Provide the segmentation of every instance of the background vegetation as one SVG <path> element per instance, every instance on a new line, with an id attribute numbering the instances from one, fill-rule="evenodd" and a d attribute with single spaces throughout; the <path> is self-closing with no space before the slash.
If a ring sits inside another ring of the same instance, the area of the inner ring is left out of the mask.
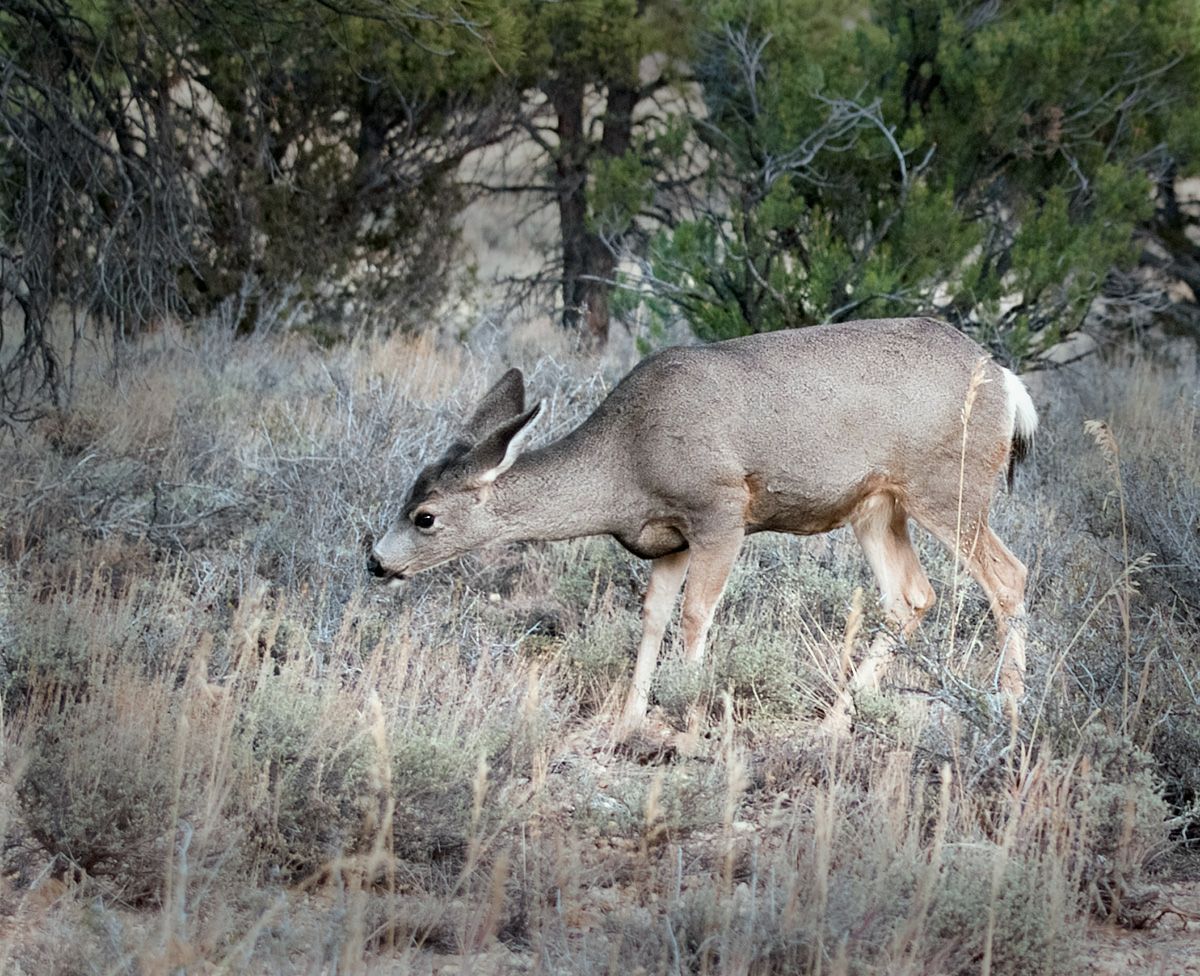
<path id="1" fill-rule="evenodd" d="M 1197 18 L 1187 0 L 755 2 L 272 0 L 0 0 L 0 415 L 0 973 L 476 972 L 1075 973 L 1096 945 L 1094 922 L 1151 927 L 1180 907 L 1172 882 L 1194 883 L 1200 732 L 1200 440 L 1196 345 L 1169 335 L 1195 329 L 1196 248 Z M 1030 696 L 1015 724 L 991 692 L 995 649 L 985 599 L 925 536 L 916 543 L 940 599 L 879 694 L 856 699 L 852 737 L 820 730 L 853 657 L 881 624 L 871 579 L 851 534 L 750 540 L 729 582 L 703 669 L 684 666 L 673 625 L 653 691 L 652 728 L 668 732 L 700 700 L 705 734 L 690 756 L 615 750 L 608 737 L 629 674 L 646 568 L 605 538 L 478 553 L 389 590 L 367 585 L 363 549 L 396 513 L 414 473 L 439 453 L 503 363 L 520 365 L 548 406 L 539 436 L 550 440 L 577 425 L 629 364 L 629 350 L 581 357 L 619 322 L 650 346 L 686 326 L 705 339 L 863 315 L 942 314 L 1018 364 L 1080 326 L 1132 340 L 1038 378 L 1039 446 L 993 514 L 999 533 L 1030 567 Z M 506 297 L 523 317 L 538 299 L 559 324 L 473 328 L 475 275 L 458 239 L 464 205 L 503 193 L 523 220 L 551 212 L 558 244 Z M 505 163 L 473 182 L 463 164 L 488 152 Z"/>
<path id="2" fill-rule="evenodd" d="M 1129 272 L 1148 259 L 1195 288 L 1200 279 L 1174 183 L 1197 167 L 1200 23 L 1191 0 L 1018 0 L 770 0 L 749 5 L 718 0 L 441 0 L 417 5 L 390 0 L 229 0 L 6 0 L 0 7 L 0 288 L 5 332 L 3 415 L 13 420 L 70 391 L 73 355 L 86 320 L 100 320 L 111 337 L 139 331 L 170 314 L 205 314 L 229 302 L 243 328 L 252 327 L 258 304 L 282 302 L 327 336 L 372 326 L 416 330 L 471 282 L 454 217 L 478 194 L 517 194 L 519 222 L 549 207 L 558 230 L 554 253 L 518 281 L 594 345 L 607 340 L 611 315 L 664 327 L 681 317 L 704 339 L 869 315 L 935 312 L 977 332 L 1015 363 L 1077 328 L 1101 293 L 1130 306 L 1163 307 L 1163 287 Z M 492 167 L 480 181 L 459 178 L 462 161 L 491 146 L 499 159 L 532 145 L 528 165 Z M 66 307 L 66 336 L 52 321 Z"/>

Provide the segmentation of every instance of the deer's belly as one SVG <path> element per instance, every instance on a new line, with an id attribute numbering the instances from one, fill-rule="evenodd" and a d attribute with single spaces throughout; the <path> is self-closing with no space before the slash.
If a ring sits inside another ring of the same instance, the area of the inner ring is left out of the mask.
<path id="1" fill-rule="evenodd" d="M 776 531 L 802 535 L 808 535 L 826 532 L 845 524 L 854 506 L 854 497 L 816 498 L 813 492 L 751 476 L 746 479 L 748 492 L 744 521 L 747 534 L 762 531 Z"/>

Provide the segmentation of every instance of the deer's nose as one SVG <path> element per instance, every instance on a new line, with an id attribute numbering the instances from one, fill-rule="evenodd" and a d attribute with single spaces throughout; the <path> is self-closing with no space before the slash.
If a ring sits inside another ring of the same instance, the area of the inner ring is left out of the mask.
<path id="1" fill-rule="evenodd" d="M 368 555 L 366 566 L 367 571 L 373 576 L 381 578 L 386 576 L 387 574 L 382 565 L 375 557 L 373 553 Z"/>

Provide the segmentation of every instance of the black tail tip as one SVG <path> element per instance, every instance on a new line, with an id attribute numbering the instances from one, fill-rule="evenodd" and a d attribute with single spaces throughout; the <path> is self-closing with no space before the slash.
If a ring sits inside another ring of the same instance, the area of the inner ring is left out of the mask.
<path id="1" fill-rule="evenodd" d="M 1033 446 L 1033 437 L 1022 434 L 1018 432 L 1014 434 L 1011 447 L 1011 456 L 1014 462 L 1019 463 L 1024 461 L 1029 457 L 1032 452 Z"/>
<path id="2" fill-rule="evenodd" d="M 1033 446 L 1033 437 L 1015 433 L 1010 448 L 1009 462 L 1007 472 L 1007 486 L 1009 491 L 1013 491 L 1016 465 L 1024 461 L 1030 456 Z"/>

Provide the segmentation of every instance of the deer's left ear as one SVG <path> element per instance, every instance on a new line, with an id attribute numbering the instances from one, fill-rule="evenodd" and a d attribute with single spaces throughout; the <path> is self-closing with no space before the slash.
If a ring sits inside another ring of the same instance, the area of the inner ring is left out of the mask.
<path id="1" fill-rule="evenodd" d="M 521 452 L 533 428 L 543 409 L 544 401 L 539 401 L 532 409 L 500 425 L 475 444 L 464 458 L 464 462 L 472 473 L 472 481 L 479 486 L 486 486 L 491 484 L 512 466 Z"/>
<path id="2" fill-rule="evenodd" d="M 507 371 L 483 397 L 463 431 L 466 439 L 469 443 L 478 443 L 479 439 L 503 423 L 513 419 L 525 412 L 525 392 L 523 375 L 519 369 L 514 368 Z"/>

